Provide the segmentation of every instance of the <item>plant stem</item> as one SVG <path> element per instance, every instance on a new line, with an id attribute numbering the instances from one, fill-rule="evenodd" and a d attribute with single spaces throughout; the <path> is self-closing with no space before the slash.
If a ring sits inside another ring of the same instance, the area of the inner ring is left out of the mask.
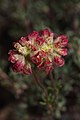
<path id="1" fill-rule="evenodd" d="M 48 95 L 47 91 L 45 87 L 41 82 L 39 78 L 37 76 L 35 72 L 33 70 L 33 75 L 36 85 L 38 86 L 45 92 L 46 100 L 48 100 Z"/>
<path id="2" fill-rule="evenodd" d="M 52 71 L 50 71 L 50 74 L 51 84 L 54 89 L 54 81 Z"/>
<path id="3" fill-rule="evenodd" d="M 51 84 L 54 91 L 55 97 L 57 97 L 58 93 L 55 83 L 53 77 L 52 71 L 50 71 L 50 74 Z"/>

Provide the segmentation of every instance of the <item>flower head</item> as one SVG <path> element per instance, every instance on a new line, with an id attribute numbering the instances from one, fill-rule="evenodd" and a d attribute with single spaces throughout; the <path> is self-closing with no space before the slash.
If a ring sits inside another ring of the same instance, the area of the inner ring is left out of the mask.
<path id="1" fill-rule="evenodd" d="M 32 69 L 34 69 L 34 65 L 36 65 L 38 69 L 45 69 L 47 73 L 47 75 L 50 71 L 50 70 L 54 69 L 54 67 L 55 65 L 59 67 L 64 65 L 64 58 L 63 60 L 62 56 L 66 56 L 67 54 L 67 48 L 64 48 L 67 46 L 68 42 L 68 40 L 66 36 L 62 35 L 61 35 L 56 38 L 54 38 L 54 33 L 47 29 L 45 29 L 39 32 L 39 33 L 35 31 L 34 31 L 26 37 L 21 37 L 21 38 L 18 42 L 14 43 L 14 48 L 15 48 L 14 50 L 10 50 L 9 53 L 9 61 L 11 61 L 12 65 L 12 69 L 17 72 L 25 73 L 26 74 L 30 74 L 32 73 Z"/>

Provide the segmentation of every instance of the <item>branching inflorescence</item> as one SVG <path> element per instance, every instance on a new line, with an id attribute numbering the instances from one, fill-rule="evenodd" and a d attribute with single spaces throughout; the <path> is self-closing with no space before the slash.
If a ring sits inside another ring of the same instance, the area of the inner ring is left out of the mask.
<path id="1" fill-rule="evenodd" d="M 32 33 L 25 37 L 21 37 L 21 39 L 17 42 L 14 43 L 14 49 L 9 51 L 9 56 L 8 60 L 12 63 L 12 69 L 16 72 L 18 72 L 26 74 L 31 74 L 33 69 L 36 65 L 38 69 L 41 69 L 46 70 L 47 75 L 52 69 L 54 69 L 55 65 L 57 67 L 63 66 L 64 64 L 64 58 L 63 60 L 62 56 L 66 56 L 67 54 L 67 48 L 64 48 L 67 46 L 68 42 L 68 40 L 66 36 L 65 35 L 61 35 L 55 38 L 54 35 L 54 33 L 47 29 L 45 29 L 39 32 L 35 31 L 32 32 Z"/>

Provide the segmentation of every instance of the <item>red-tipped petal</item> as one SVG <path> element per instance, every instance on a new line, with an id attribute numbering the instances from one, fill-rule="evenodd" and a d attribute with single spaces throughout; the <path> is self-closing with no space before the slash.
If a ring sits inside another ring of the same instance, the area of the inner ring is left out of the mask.
<path id="1" fill-rule="evenodd" d="M 19 60 L 15 62 L 12 67 L 13 71 L 18 72 L 22 72 L 23 70 L 24 64 L 20 61 Z"/>
<path id="2" fill-rule="evenodd" d="M 58 66 L 60 67 L 64 65 L 64 59 L 60 57 L 56 56 L 54 58 L 54 63 Z"/>
<path id="3" fill-rule="evenodd" d="M 45 40 L 41 37 L 39 35 L 36 39 L 36 43 L 37 41 L 38 45 L 43 45 L 41 44 L 45 43 Z"/>
<path id="4" fill-rule="evenodd" d="M 66 56 L 68 52 L 66 48 L 62 48 L 64 49 L 58 49 L 58 53 L 63 56 Z"/>
<path id="5" fill-rule="evenodd" d="M 31 74 L 32 73 L 32 69 L 30 64 L 28 63 L 24 66 L 23 73 L 26 74 Z"/>
<path id="6" fill-rule="evenodd" d="M 21 39 L 19 41 L 20 44 L 24 46 L 26 45 L 28 40 L 27 39 L 26 37 L 21 37 Z"/>
<path id="7" fill-rule="evenodd" d="M 50 31 L 47 29 L 45 29 L 40 32 L 44 37 L 46 37 L 50 36 Z"/>
<path id="8" fill-rule="evenodd" d="M 42 36 L 46 38 L 47 37 L 48 37 L 52 36 L 50 37 L 54 36 L 54 33 L 47 29 L 45 29 L 40 32 Z"/>
<path id="9" fill-rule="evenodd" d="M 28 39 L 31 40 L 35 39 L 34 40 L 38 37 L 38 32 L 37 31 L 33 31 L 32 33 L 28 35 Z"/>
<path id="10" fill-rule="evenodd" d="M 64 47 L 68 45 L 68 40 L 66 36 L 65 35 L 61 35 L 58 37 L 57 38 L 54 42 L 54 45 L 57 47 Z"/>
<path id="11" fill-rule="evenodd" d="M 46 68 L 46 72 L 48 75 L 53 68 L 53 66 L 47 66 Z"/>

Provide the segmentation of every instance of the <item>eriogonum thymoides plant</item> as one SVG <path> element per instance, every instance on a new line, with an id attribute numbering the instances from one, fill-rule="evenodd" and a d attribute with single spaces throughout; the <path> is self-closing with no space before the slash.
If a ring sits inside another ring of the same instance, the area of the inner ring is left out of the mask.
<path id="1" fill-rule="evenodd" d="M 45 29 L 39 32 L 35 31 L 32 32 L 32 33 L 25 37 L 21 37 L 21 39 L 17 42 L 14 43 L 14 49 L 9 51 L 9 56 L 8 60 L 12 63 L 12 67 L 13 71 L 22 73 L 27 74 L 31 74 L 35 66 L 39 69 L 42 70 L 46 70 L 47 75 L 51 70 L 55 68 L 55 66 L 58 67 L 60 67 L 64 65 L 64 60 L 62 56 L 66 56 L 67 54 L 67 48 L 64 48 L 67 46 L 68 42 L 68 40 L 66 36 L 65 35 L 61 35 L 55 38 L 54 33 L 47 29 Z"/>

